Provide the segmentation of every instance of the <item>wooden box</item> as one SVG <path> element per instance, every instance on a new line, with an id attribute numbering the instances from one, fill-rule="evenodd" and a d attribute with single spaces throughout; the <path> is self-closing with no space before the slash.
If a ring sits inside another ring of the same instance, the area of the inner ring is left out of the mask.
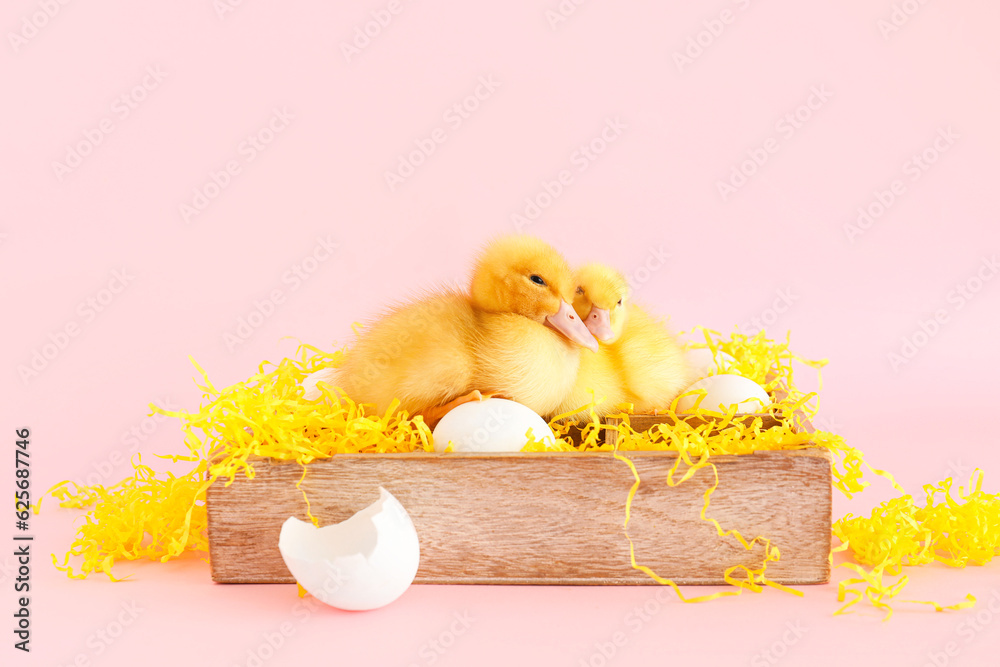
<path id="1" fill-rule="evenodd" d="M 654 584 L 652 579 L 631 567 L 628 542 L 623 529 L 626 499 L 634 480 L 629 467 L 606 452 L 572 453 L 442 454 L 433 453 L 340 455 L 310 464 L 303 486 L 321 526 L 341 521 L 378 499 L 379 485 L 391 492 L 410 513 L 420 541 L 421 557 L 415 583 L 470 584 Z M 831 536 L 831 456 L 824 447 L 713 457 L 720 481 L 708 512 L 726 528 L 737 528 L 748 540 L 758 535 L 767 537 L 782 552 L 780 561 L 768 565 L 768 578 L 783 584 L 815 584 L 829 581 Z M 763 546 L 746 551 L 734 537 L 719 537 L 713 525 L 700 519 L 704 492 L 712 483 L 711 468 L 705 468 L 679 486 L 669 487 L 665 476 L 677 458 L 674 452 L 626 452 L 643 480 L 634 501 L 629 531 L 635 543 L 637 562 L 680 584 L 722 584 L 725 569 L 740 564 L 757 569 L 763 560 Z M 230 583 L 293 583 L 278 550 L 279 529 L 288 516 L 307 519 L 303 495 L 295 486 L 303 472 L 298 464 L 263 459 L 255 462 L 256 479 L 239 478 L 227 487 L 219 481 L 208 490 L 210 557 L 214 581 Z M 663 417 L 632 416 L 633 427 L 645 428 Z"/>

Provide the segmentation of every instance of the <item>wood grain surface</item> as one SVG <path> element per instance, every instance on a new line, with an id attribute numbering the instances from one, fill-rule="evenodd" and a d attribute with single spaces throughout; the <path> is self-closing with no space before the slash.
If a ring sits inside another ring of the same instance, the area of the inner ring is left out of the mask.
<path id="1" fill-rule="evenodd" d="M 340 455 L 310 464 L 303 487 L 321 526 L 341 521 L 378 499 L 379 485 L 391 492 L 410 513 L 420 539 L 421 559 L 415 583 L 484 584 L 649 584 L 656 582 L 631 567 L 623 525 L 626 497 L 634 479 L 628 467 L 606 452 L 583 453 L 440 454 L 436 453 Z M 827 583 L 831 540 L 831 457 L 826 449 L 810 448 L 802 450 L 713 457 L 720 479 L 708 512 L 726 528 L 737 528 L 745 537 L 766 536 L 781 550 L 781 560 L 768 566 L 768 577 L 785 584 Z M 722 584 L 724 569 L 739 564 L 759 568 L 764 548 L 747 551 L 732 537 L 720 538 L 712 525 L 700 519 L 704 491 L 712 482 L 711 469 L 704 469 L 678 487 L 668 486 L 666 476 L 676 456 L 674 452 L 627 452 L 643 480 L 635 499 L 629 531 L 635 542 L 637 561 L 679 584 Z M 303 472 L 299 465 L 262 459 L 255 461 L 256 479 L 239 478 L 228 487 L 219 481 L 207 491 L 212 578 L 219 582 L 289 583 L 293 581 L 277 549 L 280 527 L 288 516 L 307 519 L 302 494 L 294 487 Z"/>

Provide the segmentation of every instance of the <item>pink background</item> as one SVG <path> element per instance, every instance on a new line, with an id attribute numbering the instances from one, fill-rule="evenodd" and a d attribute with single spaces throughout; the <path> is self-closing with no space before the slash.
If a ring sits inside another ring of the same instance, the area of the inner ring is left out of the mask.
<path id="1" fill-rule="evenodd" d="M 6 366 L 2 381 L 5 446 L 13 449 L 14 427 L 31 427 L 33 489 L 93 474 L 114 483 L 129 471 L 121 454 L 181 452 L 179 425 L 146 417 L 151 400 L 194 409 L 200 398 L 187 357 L 193 355 L 220 386 L 249 376 L 260 361 L 293 353 L 298 340 L 332 348 L 350 341 L 350 324 L 434 283 L 465 282 L 471 254 L 491 235 L 515 230 L 512 214 L 525 214 L 526 197 L 547 205 L 524 230 L 553 242 L 573 263 L 599 258 L 635 277 L 638 298 L 685 330 L 698 323 L 725 331 L 763 317 L 772 337 L 793 331 L 793 349 L 808 357 L 828 357 L 821 424 L 840 432 L 919 496 L 921 484 L 984 467 L 991 491 L 1000 487 L 996 414 L 1000 284 L 986 263 L 1000 248 L 996 194 L 1000 148 L 1000 50 L 995 39 L 1000 6 L 986 0 L 929 3 L 849 0 L 819 2 L 584 3 L 552 27 L 560 2 L 400 2 L 386 27 L 348 59 L 341 48 L 390 2 L 241 2 L 220 17 L 211 0 L 159 3 L 10 0 L 2 11 L 3 168 L 0 261 Z M 870 609 L 836 618 L 836 584 L 806 588 L 804 600 L 776 592 L 687 606 L 668 596 L 637 629 L 633 609 L 655 598 L 656 588 L 415 587 L 382 611 L 299 610 L 294 586 L 217 586 L 200 560 L 123 566 L 133 582 L 69 581 L 49 565 L 48 553 L 66 551 L 75 514 L 50 505 L 33 522 L 33 653 L 14 652 L 9 629 L 1 655 L 25 665 L 240 664 L 287 621 L 294 630 L 266 664 L 474 665 L 686 664 L 867 664 L 986 664 L 1000 646 L 999 566 L 915 569 L 903 597 L 954 603 L 971 591 L 983 601 L 974 611 L 942 614 L 902 603 L 890 624 Z M 445 141 L 393 190 L 384 175 L 432 135 Z M 224 337 L 277 289 L 282 302 L 233 350 Z M 853 501 L 835 497 L 835 514 L 866 511 L 892 494 L 884 482 Z M 725 199 L 717 185 L 754 155 L 762 165 Z M 11 548 L 2 547 L 2 609 L 14 607 Z M 594 160 L 579 157 L 611 120 L 622 129 Z M 108 646 L 95 633 L 115 630 L 124 603 L 142 611 Z M 860 206 L 879 213 L 879 197 L 890 206 L 865 230 L 849 239 Z M 920 350 L 896 369 L 890 360 L 922 327 L 935 335 L 916 335 Z M 68 173 L 53 166 L 82 142 L 86 156 Z M 196 190 L 214 197 L 187 222 L 180 207 L 193 205 Z M 308 260 L 321 237 L 338 246 L 325 261 Z M 19 371 L 46 349 L 52 358 L 27 379 Z M 455 613 L 473 618 L 467 631 L 449 641 Z M 609 660 L 599 652 L 619 631 L 626 640 Z M 562 192 L 546 201 L 544 188 L 565 170 Z M 105 292 L 116 270 L 130 277 L 118 293 Z M 448 110 L 478 91 L 467 118 Z M 431 640 L 450 644 L 443 654 L 427 652 Z M 258 151 L 242 143 L 257 135 L 268 144 Z M 761 653 L 774 645 L 782 657 L 773 663 Z M 926 151 L 925 171 L 911 161 Z"/>

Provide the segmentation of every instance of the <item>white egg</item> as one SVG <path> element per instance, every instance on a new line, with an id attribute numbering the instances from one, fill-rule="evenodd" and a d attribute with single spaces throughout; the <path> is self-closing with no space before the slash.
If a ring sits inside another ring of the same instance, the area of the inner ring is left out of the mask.
<path id="1" fill-rule="evenodd" d="M 689 365 L 693 372 L 695 377 L 700 379 L 716 372 L 726 372 L 736 360 L 733 356 L 719 349 L 714 357 L 710 348 L 693 348 L 688 350 L 686 354 Z"/>
<path id="2" fill-rule="evenodd" d="M 434 451 L 443 452 L 451 442 L 453 452 L 519 452 L 528 442 L 526 434 L 530 428 L 536 440 L 554 444 L 555 437 L 547 423 L 535 412 L 522 404 L 506 399 L 491 398 L 481 401 L 472 401 L 461 405 L 450 411 L 442 418 L 433 431 Z"/>
<path id="3" fill-rule="evenodd" d="M 316 400 L 323 395 L 317 385 L 321 381 L 325 382 L 329 385 L 331 382 L 330 374 L 332 369 L 322 369 L 307 376 L 303 379 L 301 384 L 304 390 L 304 394 L 303 398 L 307 400 Z"/>
<path id="4" fill-rule="evenodd" d="M 705 389 L 707 393 L 698 407 L 708 410 L 726 412 L 731 404 L 738 403 L 737 413 L 747 413 L 760 412 L 763 407 L 771 403 L 771 399 L 763 388 L 755 382 L 739 375 L 729 374 L 719 374 L 704 378 L 692 384 L 681 394 L 700 389 Z M 682 397 L 678 402 L 677 413 L 692 412 L 699 397 L 698 393 Z"/>
<path id="5" fill-rule="evenodd" d="M 299 584 L 315 597 L 328 605 L 345 610 L 367 610 L 382 607 L 397 599 L 410 586 L 418 570 L 420 554 L 418 537 L 410 516 L 394 496 L 381 487 L 379 500 L 340 523 L 318 528 L 311 523 L 290 516 L 283 524 L 279 539 L 279 550 L 289 570 Z"/>

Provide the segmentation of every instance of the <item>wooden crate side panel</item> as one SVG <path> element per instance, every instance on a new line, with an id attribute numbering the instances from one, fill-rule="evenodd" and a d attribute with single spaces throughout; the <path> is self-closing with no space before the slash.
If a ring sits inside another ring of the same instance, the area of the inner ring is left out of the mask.
<path id="1" fill-rule="evenodd" d="M 346 455 L 312 463 L 303 486 L 321 526 L 341 521 L 377 499 L 379 485 L 393 493 L 410 513 L 421 542 L 421 563 L 416 583 L 654 583 L 630 566 L 627 540 L 622 529 L 625 500 L 633 479 L 626 465 L 605 453 L 585 454 L 435 455 Z M 783 560 L 768 567 L 773 579 L 786 583 L 818 583 L 828 581 L 831 508 L 829 455 L 811 450 L 798 452 L 762 452 L 747 456 L 714 458 L 721 479 L 708 512 L 727 528 L 738 528 L 748 539 L 759 534 L 767 536 L 782 550 Z M 712 475 L 707 469 L 677 487 L 668 487 L 665 477 L 676 456 L 666 452 L 629 453 L 643 480 L 635 500 L 630 528 L 639 562 L 680 583 L 722 583 L 722 571 L 735 564 L 759 567 L 763 551 L 759 547 L 748 554 L 733 537 L 719 538 L 713 525 L 698 519 Z M 288 515 L 306 519 L 303 495 L 294 487 L 302 472 L 298 465 L 260 462 L 255 480 L 238 479 L 229 488 L 217 483 L 209 491 L 209 532 L 213 579 L 223 582 L 292 582 L 277 549 L 279 528 Z"/>

